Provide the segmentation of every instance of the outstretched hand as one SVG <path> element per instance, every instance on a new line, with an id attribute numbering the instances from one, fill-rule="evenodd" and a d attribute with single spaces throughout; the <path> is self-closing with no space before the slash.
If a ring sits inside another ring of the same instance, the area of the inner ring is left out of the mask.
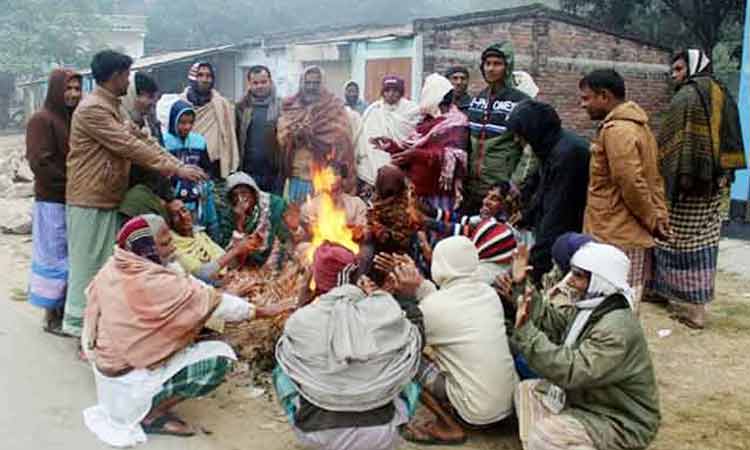
<path id="1" fill-rule="evenodd" d="M 514 252 L 513 254 L 512 275 L 513 283 L 519 284 L 525 281 L 527 274 L 534 268 L 528 264 L 530 256 L 527 244 L 520 244 Z"/>
<path id="2" fill-rule="evenodd" d="M 176 172 L 176 176 L 193 182 L 203 181 L 208 179 L 207 175 L 200 167 L 193 165 L 182 165 Z"/>
<path id="3" fill-rule="evenodd" d="M 533 290 L 531 287 L 526 287 L 523 295 L 519 296 L 518 301 L 518 306 L 516 314 L 515 327 L 517 329 L 523 327 L 529 319 L 530 315 Z"/>

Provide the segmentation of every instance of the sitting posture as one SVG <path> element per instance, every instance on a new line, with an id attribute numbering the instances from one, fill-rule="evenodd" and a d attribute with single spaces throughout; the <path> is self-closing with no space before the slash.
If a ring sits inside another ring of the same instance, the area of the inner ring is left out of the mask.
<path id="1" fill-rule="evenodd" d="M 516 395 L 516 408 L 519 419 L 519 434 L 525 449 L 642 449 L 647 447 L 656 435 L 660 420 L 657 386 L 645 335 L 632 309 L 632 290 L 627 281 L 630 261 L 623 252 L 612 246 L 589 242 L 575 252 L 570 263 L 571 271 L 567 278 L 567 286 L 578 294 L 573 307 L 558 308 L 549 304 L 529 289 L 518 309 L 513 342 L 530 366 L 543 380 L 522 381 Z M 525 256 L 514 261 L 514 281 L 517 285 L 525 278 L 526 252 L 518 252 Z"/>
<path id="2" fill-rule="evenodd" d="M 145 215 L 127 221 L 119 233 L 114 253 L 92 281 L 87 290 L 88 305 L 86 309 L 82 345 L 93 365 L 99 404 L 84 411 L 85 425 L 106 443 L 118 447 L 132 446 L 146 441 L 145 433 L 191 436 L 195 431 L 169 410 L 187 398 L 203 396 L 217 387 L 223 380 L 236 356 L 229 346 L 221 342 L 194 342 L 199 332 L 210 319 L 215 322 L 251 320 L 255 317 L 269 317 L 280 312 L 277 307 L 261 308 L 234 296 L 220 292 L 191 277 L 186 276 L 166 266 L 174 253 L 169 229 L 161 216 Z"/>

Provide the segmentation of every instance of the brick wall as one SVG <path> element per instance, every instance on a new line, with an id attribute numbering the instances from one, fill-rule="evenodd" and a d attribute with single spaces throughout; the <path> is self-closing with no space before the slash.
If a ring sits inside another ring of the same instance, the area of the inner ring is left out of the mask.
<path id="1" fill-rule="evenodd" d="M 458 64 L 471 67 L 471 92 L 477 92 L 485 87 L 479 70 L 480 56 L 483 49 L 494 43 L 511 40 L 516 53 L 516 69 L 530 72 L 540 89 L 539 99 L 556 106 L 565 126 L 589 137 L 593 135 L 594 125 L 578 104 L 578 81 L 588 71 L 599 68 L 614 68 L 625 77 L 629 98 L 640 104 L 652 117 L 652 126 L 657 130 L 660 113 L 666 109 L 671 95 L 667 81 L 668 54 L 666 50 L 571 23 L 543 16 L 519 18 L 509 21 L 498 20 L 494 23 L 464 24 L 443 23 L 438 26 L 427 26 L 422 30 L 424 55 L 424 73 L 443 72 L 450 66 Z"/>

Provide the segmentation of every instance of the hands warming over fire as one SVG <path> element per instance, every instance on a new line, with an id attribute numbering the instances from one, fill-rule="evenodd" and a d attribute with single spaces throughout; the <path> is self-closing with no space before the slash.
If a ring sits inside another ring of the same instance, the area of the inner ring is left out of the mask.
<path id="1" fill-rule="evenodd" d="M 386 274 L 386 278 L 385 289 L 396 295 L 407 298 L 414 298 L 419 287 L 424 280 L 412 259 L 406 255 L 381 253 L 374 257 L 374 263 L 376 270 L 380 271 Z"/>

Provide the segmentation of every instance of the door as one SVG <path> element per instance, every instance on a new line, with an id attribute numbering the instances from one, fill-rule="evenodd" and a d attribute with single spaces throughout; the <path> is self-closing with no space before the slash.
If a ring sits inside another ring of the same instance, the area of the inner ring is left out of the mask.
<path id="1" fill-rule="evenodd" d="M 366 80 L 365 99 L 369 104 L 381 98 L 382 79 L 387 75 L 395 75 L 405 79 L 405 97 L 411 97 L 411 86 L 412 62 L 411 58 L 391 58 L 387 59 L 378 59 L 366 61 Z"/>

